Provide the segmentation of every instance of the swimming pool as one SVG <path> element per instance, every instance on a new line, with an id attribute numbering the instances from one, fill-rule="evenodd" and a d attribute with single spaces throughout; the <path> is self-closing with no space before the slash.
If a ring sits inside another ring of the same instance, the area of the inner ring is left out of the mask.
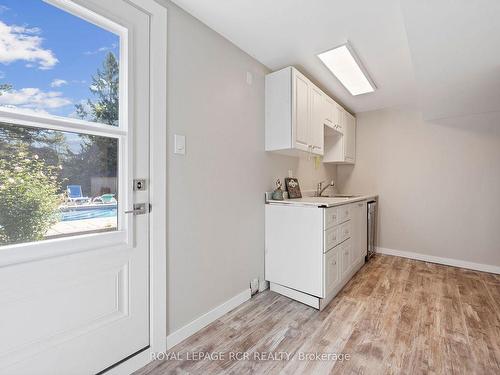
<path id="1" fill-rule="evenodd" d="M 102 218 L 117 217 L 117 209 L 116 205 L 109 207 L 91 207 L 79 206 L 72 208 L 66 208 L 60 212 L 61 221 L 71 221 L 89 219 L 98 218 Z"/>

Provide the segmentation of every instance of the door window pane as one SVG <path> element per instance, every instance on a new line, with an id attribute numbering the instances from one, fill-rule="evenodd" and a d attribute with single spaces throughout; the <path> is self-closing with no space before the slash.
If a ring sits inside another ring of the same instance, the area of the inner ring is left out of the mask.
<path id="1" fill-rule="evenodd" d="M 117 210 L 119 201 L 117 176 L 118 160 L 118 140 L 114 138 L 0 123 L 0 245 L 28 242 L 92 232 L 112 231 L 117 229 Z"/>
<path id="2" fill-rule="evenodd" d="M 89 121 L 118 126 L 119 122 L 119 36 L 82 19 L 59 9 L 41 0 L 0 0 L 0 107 L 24 113 L 52 115 L 82 119 Z"/>

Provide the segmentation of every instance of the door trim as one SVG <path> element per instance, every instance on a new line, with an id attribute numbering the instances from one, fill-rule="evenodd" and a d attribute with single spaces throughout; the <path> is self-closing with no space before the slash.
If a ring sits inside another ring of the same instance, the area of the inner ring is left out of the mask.
<path id="1" fill-rule="evenodd" d="M 150 237 L 149 279 L 150 293 L 150 345 L 148 349 L 141 352 L 107 371 L 105 375 L 128 374 L 139 369 L 151 361 L 152 353 L 162 352 L 166 351 L 167 321 L 167 180 L 167 112 L 166 108 L 167 98 L 167 8 L 152 0 L 126 0 L 150 15 L 150 139 L 150 200 L 152 207 L 150 215 Z"/>

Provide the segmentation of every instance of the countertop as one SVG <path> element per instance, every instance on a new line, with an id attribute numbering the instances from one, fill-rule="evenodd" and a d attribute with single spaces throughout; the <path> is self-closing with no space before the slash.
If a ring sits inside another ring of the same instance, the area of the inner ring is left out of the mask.
<path id="1" fill-rule="evenodd" d="M 266 203 L 269 204 L 292 205 L 297 206 L 304 206 L 327 207 L 331 207 L 367 200 L 372 200 L 377 199 L 378 195 L 371 194 L 373 195 L 358 195 L 351 197 L 307 197 L 292 199 L 286 199 L 281 201 L 277 200 L 267 200 Z"/>

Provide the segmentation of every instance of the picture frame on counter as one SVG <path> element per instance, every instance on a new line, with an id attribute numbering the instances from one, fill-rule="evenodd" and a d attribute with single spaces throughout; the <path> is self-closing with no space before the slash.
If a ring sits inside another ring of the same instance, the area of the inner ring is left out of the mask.
<path id="1" fill-rule="evenodd" d="M 299 182 L 297 178 L 293 178 L 287 177 L 289 178 L 285 178 L 286 189 L 287 189 L 289 199 L 300 198 L 302 198 L 301 190 L 300 189 Z"/>

